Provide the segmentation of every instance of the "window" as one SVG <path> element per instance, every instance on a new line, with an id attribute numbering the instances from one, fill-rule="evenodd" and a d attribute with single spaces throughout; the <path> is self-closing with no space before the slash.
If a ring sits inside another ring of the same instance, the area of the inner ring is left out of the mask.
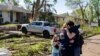
<path id="1" fill-rule="evenodd" d="M 2 11 L 0 11 L 0 17 L 2 17 Z"/>
<path id="2" fill-rule="evenodd" d="M 35 25 L 40 26 L 42 25 L 42 22 L 32 22 L 31 25 Z"/>
<path id="3" fill-rule="evenodd" d="M 31 25 L 36 25 L 36 22 L 32 22 Z"/>
<path id="4" fill-rule="evenodd" d="M 42 22 L 36 22 L 36 25 L 41 26 L 42 24 Z"/>
<path id="5" fill-rule="evenodd" d="M 44 23 L 44 26 L 50 26 L 52 24 L 48 23 Z"/>
<path id="6" fill-rule="evenodd" d="M 0 18 L 0 23 L 3 23 L 3 18 Z"/>

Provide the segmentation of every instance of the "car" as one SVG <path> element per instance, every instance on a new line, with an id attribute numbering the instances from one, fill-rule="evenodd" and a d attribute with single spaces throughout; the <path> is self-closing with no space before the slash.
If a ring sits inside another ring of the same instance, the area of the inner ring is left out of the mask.
<path id="1" fill-rule="evenodd" d="M 57 32 L 58 28 L 55 27 L 54 24 L 51 24 L 47 21 L 35 21 L 29 24 L 22 24 L 21 29 L 22 33 L 23 33 L 27 34 L 28 32 L 35 33 L 43 34 L 44 37 L 49 37 L 53 35 Z"/>

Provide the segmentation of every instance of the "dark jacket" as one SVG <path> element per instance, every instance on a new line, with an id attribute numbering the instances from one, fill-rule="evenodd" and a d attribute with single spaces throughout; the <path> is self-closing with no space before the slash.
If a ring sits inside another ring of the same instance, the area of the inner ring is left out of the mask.
<path id="1" fill-rule="evenodd" d="M 79 47 L 83 45 L 84 41 L 83 40 L 83 36 L 78 33 L 80 33 L 78 29 L 80 28 L 80 25 L 75 25 L 77 26 L 74 26 L 70 29 L 69 30 L 70 32 L 74 32 L 76 34 L 74 38 L 74 42 L 75 41 L 73 45 L 75 47 Z"/>

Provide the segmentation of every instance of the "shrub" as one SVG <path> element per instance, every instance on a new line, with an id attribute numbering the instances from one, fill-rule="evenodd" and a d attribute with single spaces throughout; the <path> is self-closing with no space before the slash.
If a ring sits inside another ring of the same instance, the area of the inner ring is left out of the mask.
<path id="1" fill-rule="evenodd" d="M 57 23 L 61 26 L 59 27 L 62 27 L 64 23 L 65 22 L 61 20 L 62 21 L 60 21 Z"/>
<path id="2" fill-rule="evenodd" d="M 9 23 L 11 22 L 7 21 L 3 24 L 11 24 Z"/>
<path id="3" fill-rule="evenodd" d="M 90 37 L 94 35 L 100 34 L 100 27 L 93 27 L 86 25 L 84 26 L 82 26 L 82 28 L 85 33 L 84 37 L 86 37 L 84 38 Z"/>

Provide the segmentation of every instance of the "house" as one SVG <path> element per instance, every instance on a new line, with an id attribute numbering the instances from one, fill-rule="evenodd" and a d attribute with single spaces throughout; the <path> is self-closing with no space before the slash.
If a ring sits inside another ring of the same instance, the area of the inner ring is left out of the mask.
<path id="1" fill-rule="evenodd" d="M 65 16 L 54 14 L 55 21 L 57 22 L 61 21 L 65 21 L 66 16 Z"/>
<path id="2" fill-rule="evenodd" d="M 11 23 L 17 23 L 15 22 L 23 23 L 27 22 L 29 17 L 31 16 L 31 11 L 25 9 L 21 7 L 16 6 L 12 6 L 12 10 L 11 8 L 10 10 L 8 5 L 0 5 L 0 23 L 10 22 Z"/>
<path id="3" fill-rule="evenodd" d="M 65 19 L 65 17 L 57 15 L 55 16 L 54 16 L 56 21 L 64 21 Z"/>

